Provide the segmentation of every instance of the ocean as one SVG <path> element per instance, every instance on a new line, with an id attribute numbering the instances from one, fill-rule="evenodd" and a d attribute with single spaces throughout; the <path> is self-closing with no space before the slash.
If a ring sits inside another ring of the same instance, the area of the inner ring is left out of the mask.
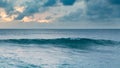
<path id="1" fill-rule="evenodd" d="M 0 29 L 0 68 L 120 68 L 120 30 L 118 29 Z"/>

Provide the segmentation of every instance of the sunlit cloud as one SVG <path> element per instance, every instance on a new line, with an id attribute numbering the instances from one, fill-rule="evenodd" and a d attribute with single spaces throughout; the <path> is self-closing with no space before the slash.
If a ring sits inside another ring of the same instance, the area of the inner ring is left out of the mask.
<path id="1" fill-rule="evenodd" d="M 24 17 L 21 21 L 26 23 L 33 22 L 44 23 L 48 23 L 52 21 L 50 20 L 48 20 L 44 18 L 36 18 L 31 16 L 28 16 Z"/>
<path id="2" fill-rule="evenodd" d="M 24 22 L 29 22 L 33 21 L 32 18 L 28 17 L 25 17 L 21 20 Z"/>
<path id="3" fill-rule="evenodd" d="M 16 14 L 8 15 L 7 15 L 6 11 L 2 8 L 0 9 L 1 13 L 0 11 L 0 16 L 1 20 L 6 21 L 4 22 L 9 22 L 14 20 L 17 16 Z"/>
<path id="4" fill-rule="evenodd" d="M 23 6 L 21 7 L 14 7 L 15 10 L 22 13 L 25 9 L 25 7 Z"/>
<path id="5" fill-rule="evenodd" d="M 7 17 L 6 11 L 2 8 L 0 8 L 0 17 L 2 18 Z"/>

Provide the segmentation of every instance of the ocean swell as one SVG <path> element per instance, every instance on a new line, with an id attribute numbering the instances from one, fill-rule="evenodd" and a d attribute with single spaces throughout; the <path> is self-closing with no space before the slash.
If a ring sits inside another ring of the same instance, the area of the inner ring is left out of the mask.
<path id="1" fill-rule="evenodd" d="M 88 46 L 86 47 L 93 45 L 105 45 L 103 46 L 108 45 L 114 45 L 119 44 L 119 42 L 111 40 L 107 40 L 97 39 L 81 38 L 58 38 L 54 39 L 10 39 L 0 40 L 0 43 L 6 43 L 21 44 L 26 44 L 24 45 L 34 44 L 41 45 L 42 43 L 42 45 L 46 44 L 57 45 L 65 45 L 65 48 L 67 46 L 68 48 L 69 46 L 73 48 L 79 48 L 84 47 Z"/>

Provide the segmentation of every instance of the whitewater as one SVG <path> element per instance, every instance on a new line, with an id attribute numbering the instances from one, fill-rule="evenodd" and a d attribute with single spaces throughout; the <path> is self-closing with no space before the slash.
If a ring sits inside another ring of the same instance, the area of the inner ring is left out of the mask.
<path id="1" fill-rule="evenodd" d="M 120 35 L 120 30 L 114 29 L 108 29 L 110 30 L 104 29 L 0 29 L 0 68 L 119 68 L 120 66 Z"/>

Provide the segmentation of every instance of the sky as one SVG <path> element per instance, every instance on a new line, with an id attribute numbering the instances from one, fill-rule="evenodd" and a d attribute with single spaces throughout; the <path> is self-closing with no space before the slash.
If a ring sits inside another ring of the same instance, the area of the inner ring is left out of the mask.
<path id="1" fill-rule="evenodd" d="M 88 29 L 90 28 L 94 29 L 98 28 L 103 29 L 119 29 L 120 27 L 120 0 L 0 0 L 0 28 L 28 28 L 26 29 L 39 28 L 56 29 Z"/>

